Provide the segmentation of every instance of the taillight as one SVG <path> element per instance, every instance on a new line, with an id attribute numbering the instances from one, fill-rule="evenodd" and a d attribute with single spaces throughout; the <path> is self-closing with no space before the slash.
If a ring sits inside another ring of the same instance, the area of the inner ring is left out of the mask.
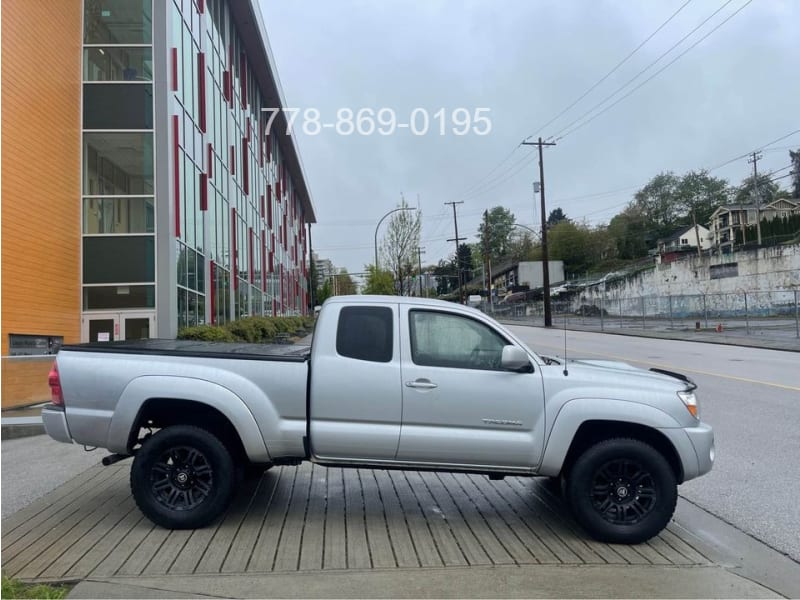
<path id="1" fill-rule="evenodd" d="M 54 362 L 48 377 L 48 382 L 51 392 L 51 403 L 62 406 L 64 405 L 63 392 L 61 386 L 59 375 L 56 362 Z"/>

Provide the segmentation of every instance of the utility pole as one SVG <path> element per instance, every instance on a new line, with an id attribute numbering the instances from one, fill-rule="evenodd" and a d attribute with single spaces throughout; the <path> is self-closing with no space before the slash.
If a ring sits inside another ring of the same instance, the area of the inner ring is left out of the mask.
<path id="1" fill-rule="evenodd" d="M 702 257 L 701 248 L 699 234 L 699 230 L 696 218 L 696 214 L 694 210 L 692 210 L 692 217 L 694 225 L 695 232 L 697 245 L 698 257 Z"/>
<path id="2" fill-rule="evenodd" d="M 419 296 L 422 297 L 423 295 L 422 272 L 421 260 L 421 256 L 424 252 L 425 248 L 421 247 L 418 247 L 418 264 L 419 292 Z"/>
<path id="3" fill-rule="evenodd" d="M 459 298 L 461 303 L 464 304 L 464 298 L 462 282 L 462 274 L 461 263 L 459 255 L 459 242 L 468 239 L 466 238 L 460 238 L 458 234 L 457 216 L 456 209 L 456 205 L 465 203 L 462 201 L 454 202 L 446 202 L 445 205 L 451 205 L 453 209 L 455 237 L 446 241 L 454 241 L 456 249 L 455 259 L 456 263 L 458 284 L 459 288 Z"/>
<path id="4" fill-rule="evenodd" d="M 538 145 L 539 161 L 540 192 L 542 227 L 541 239 L 542 245 L 542 257 L 544 316 L 544 323 L 545 327 L 551 327 L 552 323 L 549 270 L 549 257 L 547 241 L 547 232 L 546 221 L 547 217 L 545 199 L 545 189 L 543 159 L 543 146 L 555 146 L 556 142 L 544 142 L 540 136 L 537 142 L 531 142 L 523 141 L 521 145 Z"/>
<path id="5" fill-rule="evenodd" d="M 488 210 L 484 210 L 484 246 L 483 250 L 484 260 L 484 270 L 487 280 L 487 287 L 488 303 L 491 311 L 493 309 L 492 286 L 491 263 L 489 242 L 491 237 L 491 227 L 488 214 Z"/>
<path id="6" fill-rule="evenodd" d="M 756 209 L 757 241 L 758 246 L 760 247 L 762 243 L 760 221 L 760 195 L 758 187 L 758 181 L 757 162 L 763 155 L 759 152 L 755 151 L 751 154 L 751 158 L 747 161 L 753 164 L 753 189 L 755 200 Z"/>

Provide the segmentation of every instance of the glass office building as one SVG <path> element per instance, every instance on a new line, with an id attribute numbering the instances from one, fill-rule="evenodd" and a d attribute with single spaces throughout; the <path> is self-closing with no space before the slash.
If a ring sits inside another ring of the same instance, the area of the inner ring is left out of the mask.
<path id="1" fill-rule="evenodd" d="M 176 336 L 179 328 L 204 323 L 219 324 L 250 315 L 294 315 L 308 312 L 308 225 L 316 220 L 299 155 L 282 112 L 267 133 L 268 108 L 285 106 L 257 0 L 64 0 L 50 4 L 11 0 L 3 3 L 3 345 L 3 405 L 47 399 L 46 371 L 61 343 Z M 30 168 L 46 165 L 46 175 Z"/>
<path id="2" fill-rule="evenodd" d="M 82 123 L 82 338 L 86 341 L 174 336 L 179 328 L 206 323 L 218 324 L 251 315 L 289 315 L 306 313 L 308 300 L 307 224 L 315 217 L 293 138 L 265 130 L 269 114 L 260 109 L 283 105 L 257 4 L 248 0 L 84 0 Z"/>

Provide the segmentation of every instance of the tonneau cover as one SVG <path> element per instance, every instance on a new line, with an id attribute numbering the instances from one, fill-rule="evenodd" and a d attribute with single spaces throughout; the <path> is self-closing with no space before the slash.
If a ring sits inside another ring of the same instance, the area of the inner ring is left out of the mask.
<path id="1" fill-rule="evenodd" d="M 304 345 L 214 342 L 187 340 L 157 339 L 106 342 L 97 342 L 74 345 L 66 345 L 61 348 L 62 351 L 155 355 L 192 356 L 211 358 L 229 358 L 301 362 L 307 360 L 310 354 L 310 346 Z"/>

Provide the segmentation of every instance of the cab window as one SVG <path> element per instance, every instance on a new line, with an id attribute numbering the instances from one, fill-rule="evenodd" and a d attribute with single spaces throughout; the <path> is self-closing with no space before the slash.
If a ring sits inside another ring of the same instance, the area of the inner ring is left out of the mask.
<path id="1" fill-rule="evenodd" d="M 501 336 L 483 323 L 463 316 L 442 312 L 412 310 L 410 314 L 410 331 L 412 360 L 416 365 L 456 368 L 492 370 L 499 370 L 501 366 L 502 348 L 509 343 Z"/>

